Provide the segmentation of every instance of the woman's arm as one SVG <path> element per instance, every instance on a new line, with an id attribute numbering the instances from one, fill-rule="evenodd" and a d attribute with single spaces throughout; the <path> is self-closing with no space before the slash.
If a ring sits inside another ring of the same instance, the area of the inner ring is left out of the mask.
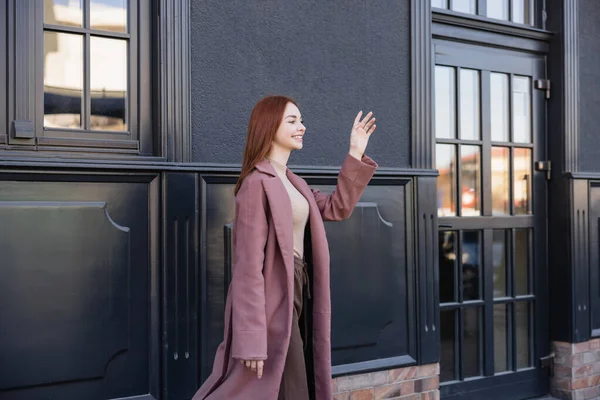
<path id="1" fill-rule="evenodd" d="M 232 357 L 242 360 L 267 360 L 267 336 L 265 306 L 265 292 L 263 270 L 268 227 L 267 220 L 267 201 L 260 177 L 251 174 L 243 182 L 236 197 L 236 216 L 234 226 L 233 270 L 232 283 Z"/>
<path id="2" fill-rule="evenodd" d="M 361 160 L 352 155 L 348 154 L 341 168 L 338 178 L 336 187 L 332 194 L 329 195 L 313 189 L 312 191 L 322 217 L 326 221 L 338 221 L 346 219 L 350 216 L 364 190 L 375 172 L 377 165 L 372 159 L 365 155 L 362 155 Z"/>

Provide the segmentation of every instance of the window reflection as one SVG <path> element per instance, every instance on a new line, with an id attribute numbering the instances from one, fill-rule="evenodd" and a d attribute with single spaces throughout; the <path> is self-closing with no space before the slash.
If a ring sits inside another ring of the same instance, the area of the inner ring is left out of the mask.
<path id="1" fill-rule="evenodd" d="M 460 122 L 460 138 L 467 140 L 477 140 L 480 138 L 479 127 L 479 108 L 479 74 L 477 70 L 461 69 L 460 72 Z"/>
<path id="2" fill-rule="evenodd" d="M 516 331 L 517 369 L 527 368 L 531 366 L 530 347 L 531 336 L 530 325 L 530 321 L 531 317 L 530 312 L 530 302 L 517 302 L 514 305 Z"/>
<path id="3" fill-rule="evenodd" d="M 106 130 L 116 130 L 123 131 L 127 129 L 125 121 L 127 78 L 127 45 L 126 40 L 91 37 L 90 55 L 91 67 L 90 71 L 91 81 L 91 129 Z"/>
<path id="4" fill-rule="evenodd" d="M 508 20 L 508 0 L 487 0 L 486 5 L 486 16 L 490 18 L 502 20 Z"/>
<path id="5" fill-rule="evenodd" d="M 512 0 L 512 21 L 516 23 L 527 24 L 532 24 L 531 17 L 533 14 L 533 3 L 529 0 Z"/>
<path id="6" fill-rule="evenodd" d="M 437 180 L 438 194 L 438 216 L 452 216 L 456 215 L 456 188 L 457 184 L 456 177 L 456 151 L 454 145 L 437 144 L 436 147 L 436 167 L 439 171 L 439 175 Z"/>
<path id="7" fill-rule="evenodd" d="M 506 74 L 492 73 L 490 75 L 490 86 L 491 132 L 492 141 L 501 142 L 509 142 L 509 107 L 508 84 L 508 77 Z"/>
<path id="8" fill-rule="evenodd" d="M 463 327 L 464 331 L 463 342 L 463 350 L 462 354 L 463 358 L 463 370 L 465 378 L 480 376 L 481 372 L 480 355 L 482 351 L 480 343 L 481 345 L 480 316 L 480 307 L 470 307 L 463 310 Z"/>
<path id="9" fill-rule="evenodd" d="M 455 278 L 457 257 L 456 240 L 456 232 L 449 231 L 439 232 L 439 282 L 440 302 L 443 303 L 456 301 L 455 283 L 456 279 Z"/>
<path id="10" fill-rule="evenodd" d="M 435 66 L 435 132 L 437 138 L 456 138 L 455 127 L 455 69 L 451 67 Z"/>
<path id="11" fill-rule="evenodd" d="M 507 248 L 506 243 L 507 231 L 503 230 L 493 230 L 492 258 L 493 268 L 493 297 L 496 298 L 504 297 L 507 295 L 506 284 L 506 260 Z"/>
<path id="12" fill-rule="evenodd" d="M 74 27 L 82 27 L 83 19 L 83 13 L 82 0 L 44 0 L 43 6 L 44 8 L 44 23 L 46 24 L 67 26 Z"/>
<path id="13" fill-rule="evenodd" d="M 453 0 L 451 4 L 452 4 L 452 10 L 455 11 L 459 12 L 472 14 L 476 14 L 476 0 Z"/>
<path id="14" fill-rule="evenodd" d="M 515 236 L 514 269 L 514 285 L 515 296 L 530 294 L 529 285 L 529 278 L 530 256 L 529 251 L 530 247 L 529 234 L 529 229 L 515 229 Z"/>
<path id="15" fill-rule="evenodd" d="M 434 8 L 442 8 L 446 9 L 447 7 L 447 0 L 432 0 L 431 3 L 431 7 Z"/>
<path id="16" fill-rule="evenodd" d="M 93 29 L 120 32 L 127 32 L 127 0 L 90 0 L 90 27 Z"/>
<path id="17" fill-rule="evenodd" d="M 517 76 L 513 78 L 513 86 L 512 90 L 513 100 L 513 141 L 520 143 L 531 143 L 531 123 L 530 100 L 530 79 L 527 77 L 521 77 Z"/>
<path id="18" fill-rule="evenodd" d="M 514 148 L 513 173 L 513 192 L 514 214 L 530 214 L 531 212 L 532 164 L 531 153 L 531 149 L 525 148 Z"/>
<path id="19" fill-rule="evenodd" d="M 461 165 L 461 216 L 475 216 L 480 215 L 481 184 L 480 179 L 481 164 L 480 161 L 480 146 L 468 146 L 464 145 L 460 147 Z"/>
<path id="20" fill-rule="evenodd" d="M 440 381 L 450 381 L 456 379 L 455 362 L 455 319 L 456 311 L 452 310 L 440 312 L 440 337 L 441 341 L 440 362 Z"/>
<path id="21" fill-rule="evenodd" d="M 494 333 L 494 372 L 496 373 L 503 372 L 508 370 L 508 314 L 507 310 L 508 306 L 505 304 L 495 304 L 493 308 L 494 326 L 493 335 Z"/>
<path id="22" fill-rule="evenodd" d="M 479 231 L 464 231 L 462 235 L 461 250 L 462 273 L 463 289 L 463 301 L 476 300 L 480 299 L 480 292 L 479 288 L 481 265 L 481 236 Z"/>
<path id="23" fill-rule="evenodd" d="M 44 31 L 44 126 L 52 128 L 65 128 L 74 129 L 81 128 L 81 123 L 83 76 L 83 35 Z"/>
<path id="24" fill-rule="evenodd" d="M 491 150 L 491 179 L 492 201 L 492 215 L 508 215 L 510 211 L 510 153 L 509 148 L 505 147 L 497 147 L 493 146 Z"/>

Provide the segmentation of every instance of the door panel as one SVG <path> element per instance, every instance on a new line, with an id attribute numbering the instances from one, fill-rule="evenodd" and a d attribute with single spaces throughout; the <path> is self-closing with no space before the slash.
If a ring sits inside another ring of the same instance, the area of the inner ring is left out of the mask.
<path id="1" fill-rule="evenodd" d="M 535 79 L 544 79 L 545 67 L 543 58 L 500 50 L 439 42 L 435 44 L 436 62 L 434 78 L 435 102 L 436 161 L 439 172 L 438 185 L 440 305 L 441 317 L 441 393 L 443 398 L 477 399 L 490 398 L 520 399 L 546 394 L 548 390 L 548 371 L 539 367 L 538 359 L 548 353 L 545 240 L 546 200 L 546 182 L 544 172 L 534 172 L 534 161 L 545 160 L 545 93 L 534 88 Z"/>

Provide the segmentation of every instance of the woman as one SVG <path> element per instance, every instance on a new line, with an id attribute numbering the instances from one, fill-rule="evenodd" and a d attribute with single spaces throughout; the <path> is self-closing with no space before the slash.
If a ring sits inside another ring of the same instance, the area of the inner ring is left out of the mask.
<path id="1" fill-rule="evenodd" d="M 293 100 L 282 96 L 270 96 L 259 101 L 252 111 L 241 173 L 236 188 L 236 212 L 234 221 L 232 278 L 226 302 L 224 339 L 217 349 L 212 373 L 192 400 L 210 399 L 259 400 L 328 400 L 332 398 L 331 375 L 330 330 L 331 316 L 329 274 L 329 253 L 323 221 L 340 221 L 349 216 L 378 165 L 364 154 L 369 139 L 376 127 L 371 112 L 362 119 L 362 111 L 356 116 L 350 135 L 350 148 L 339 174 L 336 189 L 330 196 L 310 189 L 305 181 L 286 168 L 291 151 L 302 149 L 305 130 L 298 107 Z"/>

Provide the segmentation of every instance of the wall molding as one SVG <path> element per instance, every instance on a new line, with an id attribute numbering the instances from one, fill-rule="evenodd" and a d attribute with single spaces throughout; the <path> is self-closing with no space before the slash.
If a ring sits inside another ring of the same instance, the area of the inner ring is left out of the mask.
<path id="1" fill-rule="evenodd" d="M 188 162 L 192 159 L 191 126 L 190 77 L 191 73 L 190 58 L 190 0 L 160 0 L 158 12 L 159 16 L 160 56 L 159 72 L 160 76 L 160 95 L 158 108 L 160 112 L 160 138 L 162 143 L 158 146 L 160 153 L 170 161 L 179 162 Z"/>
<path id="2" fill-rule="evenodd" d="M 433 169 L 433 136 L 432 121 L 433 117 L 432 108 L 433 95 L 432 82 L 432 65 L 431 6 L 430 1 L 416 0 L 411 0 L 411 131 L 411 167 L 419 169 Z"/>

